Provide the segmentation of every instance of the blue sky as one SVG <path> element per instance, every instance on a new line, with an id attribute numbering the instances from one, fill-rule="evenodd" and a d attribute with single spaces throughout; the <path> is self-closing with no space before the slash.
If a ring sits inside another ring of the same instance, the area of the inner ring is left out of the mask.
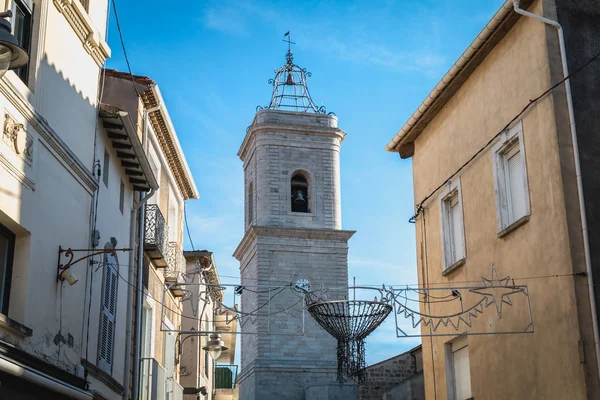
<path id="1" fill-rule="evenodd" d="M 364 285 L 417 283 L 414 226 L 407 222 L 413 210 L 412 172 L 410 160 L 401 160 L 397 154 L 385 152 L 383 148 L 502 4 L 503 0 L 325 1 L 186 1 L 185 7 L 173 8 L 158 0 L 116 0 L 126 48 L 134 73 L 152 77 L 159 85 L 200 192 L 200 200 L 188 202 L 188 219 L 195 248 L 213 250 L 224 283 L 237 283 L 239 265 L 232 254 L 243 235 L 243 170 L 237 152 L 258 105 L 269 104 L 271 88 L 267 83 L 274 70 L 283 64 L 286 47 L 281 36 L 291 30 L 296 63 L 312 72 L 308 82 L 313 100 L 338 115 L 340 127 L 348 133 L 342 147 L 341 165 L 343 228 L 358 231 L 350 241 L 349 276 Z M 419 343 L 419 339 L 399 339 L 395 337 L 393 317 L 367 339 L 367 361 L 371 364 L 407 350 Z M 114 19 L 110 16 L 108 40 L 113 55 L 106 66 L 125 71 L 126 67 Z"/>

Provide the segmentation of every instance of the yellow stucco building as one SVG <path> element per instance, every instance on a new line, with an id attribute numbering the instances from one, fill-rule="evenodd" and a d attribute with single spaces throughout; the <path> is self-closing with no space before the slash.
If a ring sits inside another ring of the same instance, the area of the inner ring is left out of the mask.
<path id="1" fill-rule="evenodd" d="M 575 73 L 594 53 L 580 51 L 592 37 L 577 38 L 576 29 L 585 29 L 588 19 L 579 16 L 580 27 L 570 17 L 598 12 L 583 1 L 532 0 L 517 2 L 507 1 L 388 145 L 386 150 L 397 152 L 404 158 L 412 157 L 415 203 L 418 213 L 415 219 L 419 284 L 423 287 L 453 287 L 473 285 L 490 275 L 490 266 L 494 264 L 499 276 L 511 276 L 515 285 L 528 285 L 534 333 L 503 335 L 430 336 L 430 327 L 421 326 L 426 394 L 428 399 L 571 399 L 600 398 L 596 351 L 597 333 L 595 328 L 594 290 L 588 290 L 592 273 L 598 266 L 582 226 L 585 216 L 579 205 L 593 218 L 593 201 L 583 205 L 581 186 L 575 167 L 579 156 L 573 152 L 574 120 L 578 123 L 590 110 L 584 107 L 582 83 L 572 78 L 574 111 L 569 114 L 567 86 L 560 83 L 563 78 L 562 58 L 556 27 L 526 12 L 532 13 L 563 24 L 569 67 Z M 491 306 L 473 324 L 480 331 L 494 333 L 496 320 Z M 421 305 L 421 311 L 443 316 L 449 312 L 449 306 L 426 299 Z M 505 326 L 516 325 L 519 311 L 505 303 L 502 321 Z M 579 127 L 580 145 L 594 130 L 582 122 Z M 594 181 L 583 179 L 583 192 L 593 190 Z M 578 76 L 583 79 L 599 67 L 592 65 Z M 584 158 L 586 149 L 582 149 L 581 170 L 592 167 Z"/>

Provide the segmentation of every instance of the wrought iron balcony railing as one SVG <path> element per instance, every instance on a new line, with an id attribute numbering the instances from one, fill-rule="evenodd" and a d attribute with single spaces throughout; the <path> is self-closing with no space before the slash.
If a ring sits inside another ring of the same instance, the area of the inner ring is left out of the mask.
<path id="1" fill-rule="evenodd" d="M 158 205 L 154 204 L 146 205 L 145 217 L 144 250 L 152 261 L 156 267 L 166 267 L 167 241 L 168 227 Z"/>
<path id="2" fill-rule="evenodd" d="M 167 267 L 164 272 L 165 276 L 165 280 L 171 282 L 181 281 L 181 277 L 185 270 L 185 258 L 182 250 L 177 242 L 167 242 L 167 248 L 166 259 Z"/>
<path id="3" fill-rule="evenodd" d="M 236 365 L 215 365 L 215 389 L 234 389 L 236 385 L 238 366 Z"/>

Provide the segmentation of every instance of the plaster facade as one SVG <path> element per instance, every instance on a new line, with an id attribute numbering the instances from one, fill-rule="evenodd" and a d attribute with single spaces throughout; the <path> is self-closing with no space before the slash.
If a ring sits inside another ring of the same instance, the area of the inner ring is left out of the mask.
<path id="1" fill-rule="evenodd" d="M 95 214 L 100 237 L 98 247 L 102 248 L 114 238 L 118 247 L 129 247 L 130 211 L 133 205 L 133 185 L 120 186 L 120 178 L 126 179 L 123 170 L 113 159 L 107 167 L 111 177 L 107 186 L 102 189 L 94 162 L 106 147 L 110 155 L 114 152 L 98 119 L 98 98 L 100 66 L 111 53 L 104 39 L 106 23 L 107 0 L 96 1 L 89 13 L 79 3 L 37 0 L 26 2 L 32 10 L 30 61 L 26 68 L 28 76 L 22 79 L 11 70 L 0 81 L 0 106 L 3 130 L 0 146 L 0 223 L 16 236 L 8 308 L 0 319 L 0 341 L 3 348 L 0 398 L 27 398 L 39 395 L 75 398 L 91 398 L 93 391 L 106 398 L 121 398 L 124 372 L 120 364 L 104 370 L 96 368 L 103 279 L 105 259 L 99 256 L 72 266 L 71 272 L 80 279 L 73 287 L 57 279 L 58 248 L 88 249 L 92 247 L 91 230 Z M 54 384 L 45 381 L 46 389 L 26 381 L 28 376 L 38 376 L 41 371 L 57 380 Z M 115 326 L 124 329 L 124 304 L 117 303 Z M 19 377 L 7 372 L 16 359 L 25 371 Z M 124 352 L 124 339 L 117 335 L 114 344 L 114 352 Z M 118 255 L 120 268 L 127 268 L 127 252 Z M 91 388 L 87 391 L 83 372 L 86 368 Z M 116 296 L 122 298 L 126 285 L 120 284 Z M 13 6 L 13 1 L 1 1 L 6 10 Z M 123 192 L 123 215 L 120 209 L 119 192 Z M 77 258 L 87 253 L 75 253 Z"/>
<path id="2" fill-rule="evenodd" d="M 184 217 L 184 201 L 198 198 L 198 194 L 184 155 L 181 150 L 175 129 L 171 123 L 165 125 L 160 121 L 171 120 L 157 85 L 151 78 L 123 73 L 113 70 L 105 70 L 103 78 L 104 88 L 103 100 L 112 104 L 127 113 L 127 117 L 135 124 L 136 133 L 143 144 L 143 151 L 148 160 L 148 165 L 159 186 L 144 205 L 143 286 L 141 291 L 131 291 L 132 299 L 142 295 L 141 338 L 133 337 L 129 360 L 131 375 L 135 377 L 135 341 L 139 339 L 139 397 L 148 400 L 160 398 L 183 398 L 183 378 L 189 376 L 186 370 L 181 371 L 181 356 L 178 342 L 181 338 L 179 332 L 184 324 L 183 317 L 185 310 L 182 300 L 184 293 L 176 284 L 183 281 L 187 268 L 183 247 Z M 132 309 L 130 325 L 135 330 L 137 322 L 135 318 L 137 303 L 132 301 Z M 133 257 L 131 265 L 137 265 L 137 257 Z M 128 387 L 132 388 L 137 383 L 132 380 Z M 165 146 L 165 139 L 174 146 Z"/>
<path id="3" fill-rule="evenodd" d="M 347 298 L 348 272 L 347 263 L 348 241 L 354 232 L 341 230 L 341 214 L 339 154 L 344 132 L 337 128 L 337 117 L 330 115 L 265 110 L 258 112 L 248 131 L 238 154 L 244 163 L 246 216 L 245 235 L 233 256 L 240 260 L 241 285 L 279 285 L 307 278 L 313 288 L 324 286 L 332 289 L 326 293 L 330 300 Z M 283 319 L 260 318 L 248 319 L 241 325 L 241 372 L 238 380 L 241 399 L 305 399 L 305 389 L 311 386 L 336 382 L 336 341 L 307 316 L 304 320 L 304 336 L 298 331 L 302 326 L 301 315 L 291 312 Z M 290 183 L 293 173 L 303 173 L 308 182 L 308 212 L 292 212 Z M 242 291 L 241 311 L 249 312 L 268 302 L 270 297 L 268 290 L 256 291 Z M 290 289 L 280 294 L 271 303 L 271 309 L 283 312 L 303 299 Z"/>
<path id="4" fill-rule="evenodd" d="M 528 285 L 535 332 L 530 334 L 467 336 L 472 396 L 477 399 L 561 399 L 597 398 L 598 379 L 585 277 L 580 275 L 585 269 L 581 247 L 581 225 L 577 216 L 572 153 L 563 86 L 559 87 L 529 108 L 513 125 L 521 123 L 529 203 L 529 214 L 510 230 L 503 232 L 498 230 L 493 147 L 484 147 L 527 104 L 554 84 L 559 78 L 560 61 L 555 30 L 536 20 L 521 17 L 483 57 L 479 65 L 464 78 L 456 92 L 447 97 L 414 141 L 413 168 L 415 205 L 431 194 L 416 222 L 419 285 L 438 287 L 461 286 L 460 282 L 476 282 L 490 275 L 490 266 L 494 263 L 499 276 L 511 276 L 516 284 Z M 482 152 L 451 181 L 461 186 L 466 256 L 463 265 L 443 274 L 443 244 L 440 213 L 440 194 L 432 191 L 483 147 Z M 423 338 L 423 352 L 426 398 L 454 399 L 451 366 L 448 362 L 447 348 L 455 338 L 448 337 Z M 555 2 L 537 0 L 527 8 L 531 12 L 556 19 Z M 494 330 L 496 319 L 488 316 L 475 321 L 480 330 Z M 444 305 L 431 303 L 426 310 L 429 314 L 444 315 L 447 310 Z M 519 318 L 503 315 L 502 323 L 509 325 Z M 429 334 L 429 328 L 423 327 L 423 335 Z"/>

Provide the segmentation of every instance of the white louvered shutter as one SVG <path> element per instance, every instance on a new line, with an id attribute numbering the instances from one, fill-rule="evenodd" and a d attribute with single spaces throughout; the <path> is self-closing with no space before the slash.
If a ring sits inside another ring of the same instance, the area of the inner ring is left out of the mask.
<path id="1" fill-rule="evenodd" d="M 524 175 L 524 165 L 521 151 L 517 147 L 516 151 L 507 154 L 506 169 L 508 183 L 507 188 L 509 192 L 508 194 L 509 198 L 510 218 L 511 223 L 526 215 L 526 204 Z"/>
<path id="2" fill-rule="evenodd" d="M 107 262 L 104 269 L 104 278 L 102 300 L 102 308 L 99 337 L 99 345 L 98 366 L 105 371 L 110 373 L 113 361 L 113 350 L 115 331 L 115 323 L 117 299 L 117 295 L 118 275 L 116 269 L 118 266 L 114 257 L 108 255 L 106 258 Z"/>
<path id="3" fill-rule="evenodd" d="M 454 381 L 455 385 L 455 400 L 466 400 L 472 398 L 471 391 L 470 372 L 468 346 L 466 346 L 454 352 L 453 353 Z"/>

